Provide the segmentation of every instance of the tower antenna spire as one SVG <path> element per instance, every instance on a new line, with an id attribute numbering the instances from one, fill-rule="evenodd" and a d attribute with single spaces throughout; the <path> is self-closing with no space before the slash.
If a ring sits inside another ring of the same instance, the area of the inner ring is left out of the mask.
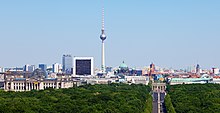
<path id="1" fill-rule="evenodd" d="M 104 6 L 102 6 L 102 30 L 104 30 Z"/>

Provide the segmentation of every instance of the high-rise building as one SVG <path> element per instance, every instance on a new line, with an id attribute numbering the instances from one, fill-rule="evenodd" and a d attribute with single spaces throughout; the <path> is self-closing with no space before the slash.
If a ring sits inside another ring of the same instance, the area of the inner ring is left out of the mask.
<path id="1" fill-rule="evenodd" d="M 62 64 L 63 66 L 62 71 L 67 74 L 73 74 L 73 59 L 71 55 L 67 54 L 68 55 L 63 55 L 62 60 Z"/>
<path id="2" fill-rule="evenodd" d="M 200 75 L 200 66 L 201 65 L 197 64 L 196 69 L 196 74 L 199 75 Z"/>
<path id="3" fill-rule="evenodd" d="M 35 65 L 31 65 L 27 64 L 24 66 L 24 71 L 29 72 L 33 72 L 35 69 Z"/>
<path id="4" fill-rule="evenodd" d="M 57 63 L 56 63 L 52 65 L 52 72 L 55 73 L 60 73 L 60 71 L 62 68 L 61 64 Z"/>
<path id="5" fill-rule="evenodd" d="M 59 69 L 58 73 L 62 73 L 62 68 L 63 68 L 62 64 L 59 64 Z"/>
<path id="6" fill-rule="evenodd" d="M 39 68 L 43 71 L 44 71 L 45 75 L 46 73 L 45 77 L 48 78 L 47 65 L 45 64 L 39 64 Z"/>
<path id="7" fill-rule="evenodd" d="M 105 52 L 104 41 L 105 41 L 107 36 L 105 35 L 104 22 L 104 8 L 103 6 L 102 13 L 102 26 L 100 38 L 102 41 L 102 54 L 101 59 L 102 57 L 101 64 L 101 68 L 102 74 L 105 74 L 106 73 L 105 68 Z"/>
<path id="8" fill-rule="evenodd" d="M 33 72 L 35 69 L 35 65 L 30 65 L 29 67 L 28 65 L 28 70 L 29 72 Z"/>
<path id="9" fill-rule="evenodd" d="M 45 71 L 47 71 L 47 65 L 45 64 L 39 64 L 39 68 Z"/>
<path id="10" fill-rule="evenodd" d="M 150 66 L 150 72 L 153 73 L 155 72 L 155 64 L 151 63 Z"/>
<path id="11" fill-rule="evenodd" d="M 24 67 L 24 71 L 28 71 L 28 66 L 31 66 L 28 64 L 27 63 Z"/>
<path id="12" fill-rule="evenodd" d="M 150 78 L 150 80 L 152 80 L 154 75 L 155 75 L 155 64 L 151 63 L 150 66 L 149 74 L 148 74 Z"/>
<path id="13" fill-rule="evenodd" d="M 72 74 L 77 75 L 94 75 L 94 62 L 93 57 L 74 57 L 74 73 Z"/>
<path id="14" fill-rule="evenodd" d="M 2 67 L 0 67 L 0 72 L 4 72 L 4 68 Z"/>

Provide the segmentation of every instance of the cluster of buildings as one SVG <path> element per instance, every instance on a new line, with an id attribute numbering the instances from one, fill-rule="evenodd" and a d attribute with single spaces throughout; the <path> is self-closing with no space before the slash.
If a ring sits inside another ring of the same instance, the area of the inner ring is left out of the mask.
<path id="1" fill-rule="evenodd" d="M 141 68 L 131 68 L 126 65 L 124 61 L 117 67 L 105 67 L 105 71 L 103 74 L 102 69 L 96 69 L 94 66 L 94 57 L 72 57 L 72 55 L 62 55 L 62 64 L 55 63 L 51 66 L 47 66 L 46 64 L 41 64 L 37 67 L 34 65 L 28 65 L 28 64 L 23 67 L 19 68 L 18 67 L 12 68 L 1 68 L 0 77 L 0 87 L 6 91 L 22 91 L 39 90 L 43 90 L 47 88 L 56 88 L 54 89 L 75 87 L 86 84 L 104 84 L 115 83 L 138 84 L 143 84 L 147 85 L 151 81 L 155 81 L 163 83 L 167 83 L 171 85 L 182 84 L 205 83 L 220 83 L 220 74 L 218 68 L 212 68 L 211 70 L 207 70 L 201 69 L 199 65 L 195 66 L 195 69 L 191 70 L 192 71 L 167 69 L 161 68 L 152 63 L 148 66 Z"/>
<path id="2" fill-rule="evenodd" d="M 198 64 L 197 64 L 194 69 L 190 71 L 186 71 L 185 69 L 185 71 L 181 70 L 177 71 L 174 73 L 170 73 L 169 76 L 166 77 L 167 82 L 171 85 L 182 84 L 193 84 L 197 83 L 201 84 L 208 83 L 212 83 L 219 84 L 220 82 L 220 73 L 218 68 L 213 68 L 209 70 L 205 69 L 201 69 L 200 65 Z"/>
<path id="3" fill-rule="evenodd" d="M 46 71 L 48 74 L 55 73 L 75 74 L 79 74 L 79 75 L 83 74 L 81 73 L 90 75 L 94 73 L 93 70 L 93 57 L 72 57 L 71 55 L 67 54 L 68 55 L 63 55 L 62 60 L 62 64 L 56 63 L 52 64 L 52 66 L 47 66 L 47 64 L 44 64 L 42 63 L 38 65 L 40 66 L 36 67 L 35 65 L 31 65 L 27 64 L 23 67 L 18 67 L 4 68 L 0 68 L 0 72 L 27 72 L 31 73 L 35 71 L 33 70 L 40 69 Z M 83 66 L 83 70 L 81 69 Z M 85 67 L 86 66 L 88 67 Z M 74 67 L 76 68 L 73 68 Z"/>
<path id="4" fill-rule="evenodd" d="M 147 85 L 149 82 L 149 77 L 142 72 L 144 70 L 129 68 L 124 62 L 116 68 L 108 67 L 105 68 L 105 72 L 103 75 L 102 70 L 95 70 L 94 65 L 94 61 L 93 57 L 73 57 L 70 55 L 63 55 L 62 60 L 62 64 L 55 63 L 51 66 L 47 66 L 46 64 L 40 64 L 36 69 L 35 65 L 26 65 L 21 68 L 14 67 L 16 68 L 4 68 L 4 71 L 0 72 L 0 87 L 6 91 L 23 91 L 38 90 L 42 90 L 48 88 L 53 88 L 57 89 L 62 88 L 68 88 L 86 84 L 103 84 L 116 83 L 139 84 L 143 84 Z"/>
<path id="5" fill-rule="evenodd" d="M 71 77 L 74 75 L 82 75 L 80 76 L 94 75 L 94 69 L 93 65 L 94 65 L 93 57 L 74 57 L 73 59 L 71 55 L 63 55 L 62 60 L 62 64 L 60 64 L 56 63 L 51 66 L 47 66 L 46 64 L 41 64 L 37 67 L 34 65 L 28 65 L 28 64 L 21 68 L 16 67 L 14 68 L 0 68 L 2 69 L 0 73 L 0 88 L 1 88 L 7 91 L 23 91 L 36 90 L 40 90 L 48 88 L 66 88 L 73 87 L 80 81 L 75 78 Z"/>

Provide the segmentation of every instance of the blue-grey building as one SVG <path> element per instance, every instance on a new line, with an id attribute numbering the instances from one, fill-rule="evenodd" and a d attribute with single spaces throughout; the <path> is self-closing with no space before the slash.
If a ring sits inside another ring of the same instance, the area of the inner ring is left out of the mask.
<path id="1" fill-rule="evenodd" d="M 62 64 L 63 66 L 62 71 L 67 74 L 73 74 L 73 59 L 71 55 L 67 54 L 68 55 L 63 55 L 62 60 Z"/>
<path id="2" fill-rule="evenodd" d="M 24 71 L 29 72 L 33 72 L 35 69 L 35 65 L 31 65 L 27 64 L 24 66 Z"/>
<path id="3" fill-rule="evenodd" d="M 42 71 L 46 73 L 46 79 L 48 76 L 47 69 L 47 65 L 45 64 L 39 64 L 39 67 Z M 33 73 L 34 73 L 34 72 L 33 71 Z"/>
<path id="4" fill-rule="evenodd" d="M 45 71 L 47 71 L 47 65 L 45 64 L 39 64 L 39 68 Z"/>

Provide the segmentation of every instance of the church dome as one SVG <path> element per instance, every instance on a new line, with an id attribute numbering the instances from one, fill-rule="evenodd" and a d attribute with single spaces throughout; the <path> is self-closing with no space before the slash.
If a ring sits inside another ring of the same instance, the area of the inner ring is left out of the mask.
<path id="1" fill-rule="evenodd" d="M 118 67 L 122 69 L 128 68 L 128 67 L 124 62 L 123 60 L 123 63 Z"/>

